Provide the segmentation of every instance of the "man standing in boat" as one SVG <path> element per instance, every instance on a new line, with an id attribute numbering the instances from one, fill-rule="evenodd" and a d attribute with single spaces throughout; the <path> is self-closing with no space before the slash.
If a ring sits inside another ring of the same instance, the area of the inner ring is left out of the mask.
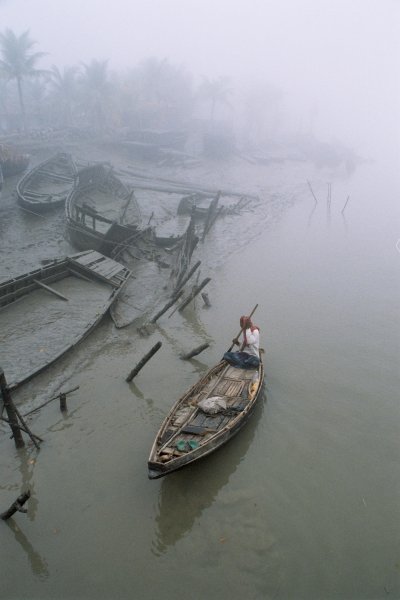
<path id="1" fill-rule="evenodd" d="M 240 322 L 241 332 L 243 335 L 243 341 L 240 350 L 235 352 L 229 351 L 224 354 L 223 358 L 230 364 L 236 367 L 253 369 L 258 367 L 260 362 L 259 355 L 259 327 L 253 324 L 249 316 L 240 316 Z M 239 346 L 239 341 L 236 337 L 232 343 Z"/>

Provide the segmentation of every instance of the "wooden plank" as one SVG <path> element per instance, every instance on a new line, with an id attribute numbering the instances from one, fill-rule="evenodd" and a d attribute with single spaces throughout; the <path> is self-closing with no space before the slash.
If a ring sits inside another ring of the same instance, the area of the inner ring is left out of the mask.
<path id="1" fill-rule="evenodd" d="M 99 252 L 96 251 L 92 251 L 85 254 L 76 258 L 70 259 L 73 261 L 85 266 L 96 260 L 98 260 L 103 257 L 102 256 Z"/>
<path id="2" fill-rule="evenodd" d="M 34 282 L 41 287 L 65 301 L 68 301 L 69 299 L 58 292 L 52 288 L 44 284 L 38 280 L 37 279 L 33 279 Z"/>

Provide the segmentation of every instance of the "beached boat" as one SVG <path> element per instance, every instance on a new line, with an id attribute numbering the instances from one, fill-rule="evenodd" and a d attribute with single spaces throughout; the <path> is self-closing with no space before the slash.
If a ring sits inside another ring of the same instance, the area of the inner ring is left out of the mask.
<path id="1" fill-rule="evenodd" d="M 151 480 L 164 476 L 206 456 L 222 446 L 236 434 L 248 420 L 263 390 L 264 372 L 262 361 L 257 369 L 244 369 L 233 367 L 223 360 L 212 368 L 177 401 L 161 425 L 151 449 L 148 465 L 148 475 Z"/>
<path id="2" fill-rule="evenodd" d="M 4 178 L 13 176 L 21 173 L 26 170 L 29 164 L 30 158 L 28 154 L 23 154 L 16 152 L 13 148 L 9 146 L 4 144 L 0 144 L 0 167 L 3 173 Z"/>
<path id="3" fill-rule="evenodd" d="M 93 249 L 108 255 L 127 239 L 132 237 L 136 232 L 140 233 L 140 210 L 133 193 L 115 174 L 112 166 L 106 163 L 91 165 L 79 171 L 75 186 L 68 196 L 65 207 L 68 233 L 71 243 L 80 250 Z"/>
<path id="4" fill-rule="evenodd" d="M 125 241 L 124 246 L 113 253 L 113 258 L 127 265 L 132 272 L 132 276 L 117 301 L 113 305 L 110 311 L 111 316 L 117 328 L 125 327 L 138 319 L 149 317 L 149 313 L 155 310 L 158 305 L 166 303 L 168 299 L 175 295 L 177 288 L 181 283 L 188 269 L 193 252 L 198 242 L 193 221 L 191 219 L 183 235 L 171 237 L 159 237 L 155 235 L 153 230 L 149 228 L 143 231 L 141 235 L 135 235 Z"/>
<path id="5" fill-rule="evenodd" d="M 31 378 L 54 362 L 90 333 L 106 313 L 128 280 L 131 272 L 125 266 L 95 251 L 88 251 L 71 256 L 51 261 L 41 268 L 0 283 L 0 363 L 6 374 L 10 388 L 14 388 Z"/>
<path id="6" fill-rule="evenodd" d="M 24 208 L 34 212 L 38 212 L 45 211 L 53 207 L 64 204 L 68 194 L 73 187 L 77 173 L 77 169 L 71 154 L 60 152 L 35 167 L 26 173 L 17 184 L 16 189 L 18 203 Z"/>

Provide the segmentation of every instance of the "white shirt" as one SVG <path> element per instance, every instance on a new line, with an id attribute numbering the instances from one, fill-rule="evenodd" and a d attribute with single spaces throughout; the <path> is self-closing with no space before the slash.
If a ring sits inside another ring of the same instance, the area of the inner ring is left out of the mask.
<path id="1" fill-rule="evenodd" d="M 245 331 L 246 335 L 247 345 L 243 347 L 243 352 L 246 352 L 248 354 L 253 355 L 259 358 L 259 332 L 258 328 L 253 331 L 249 328 Z"/>

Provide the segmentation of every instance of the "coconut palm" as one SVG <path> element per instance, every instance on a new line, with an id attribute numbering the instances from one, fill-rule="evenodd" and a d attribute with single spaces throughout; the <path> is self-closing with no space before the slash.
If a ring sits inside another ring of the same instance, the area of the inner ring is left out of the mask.
<path id="1" fill-rule="evenodd" d="M 61 120 L 62 125 L 71 126 L 73 121 L 73 109 L 77 96 L 77 76 L 78 68 L 75 66 L 67 66 L 61 71 L 57 66 L 53 65 L 50 72 L 50 79 L 51 99 Z"/>
<path id="2" fill-rule="evenodd" d="M 136 72 L 138 87 L 140 91 L 140 98 L 143 107 L 152 113 L 153 119 L 155 122 L 159 121 L 159 124 L 167 125 L 171 119 L 174 121 L 181 119 L 187 115 L 192 107 L 192 85 L 190 76 L 183 67 L 170 64 L 167 59 L 160 59 L 151 57 L 140 63 Z"/>
<path id="3" fill-rule="evenodd" d="M 90 64 L 83 63 L 83 72 L 80 79 L 82 104 L 86 113 L 92 124 L 97 129 L 103 129 L 107 118 L 107 114 L 111 101 L 111 85 L 109 80 L 108 67 L 108 60 L 101 61 L 93 59 Z"/>
<path id="4" fill-rule="evenodd" d="M 35 68 L 36 63 L 47 53 L 39 52 L 30 52 L 36 42 L 30 39 L 28 30 L 18 36 L 11 29 L 6 29 L 5 32 L 0 34 L 0 52 L 3 59 L 0 59 L 0 68 L 4 75 L 9 80 L 16 80 L 17 85 L 19 102 L 24 130 L 26 131 L 26 118 L 22 83 L 24 78 L 42 75 L 47 72 Z"/>
<path id="5" fill-rule="evenodd" d="M 202 83 L 198 89 L 198 96 L 207 100 L 210 101 L 210 118 L 212 122 L 214 119 L 215 109 L 218 104 L 222 104 L 230 106 L 229 97 L 233 94 L 229 84 L 229 79 L 225 77 L 219 77 L 215 79 L 209 79 L 205 76 Z"/>

